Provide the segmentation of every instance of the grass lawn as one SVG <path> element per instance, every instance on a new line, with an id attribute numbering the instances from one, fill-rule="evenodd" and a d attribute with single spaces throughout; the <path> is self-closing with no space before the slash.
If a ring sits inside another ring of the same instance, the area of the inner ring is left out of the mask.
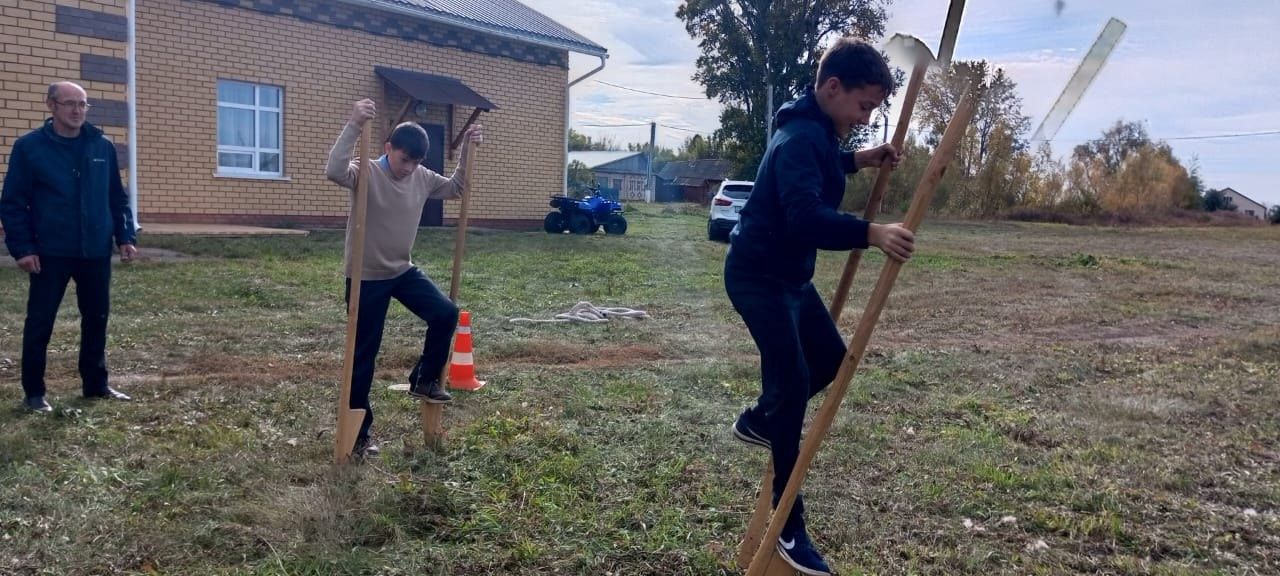
<path id="1" fill-rule="evenodd" d="M 77 397 L 78 316 L 69 292 L 50 351 L 51 416 L 21 413 L 18 378 L 26 279 L 15 267 L 0 270 L 0 574 L 328 575 L 333 574 L 737 574 L 730 562 L 750 512 L 765 454 L 732 441 L 726 428 L 759 389 L 756 351 L 722 290 L 723 244 L 707 242 L 700 209 L 643 207 L 625 238 L 476 231 L 469 237 L 461 304 L 473 313 L 478 371 L 489 386 L 447 409 L 449 436 L 443 452 L 424 448 L 415 401 L 386 387 L 403 381 L 421 347 L 422 325 L 397 304 L 389 317 L 373 398 L 381 459 L 337 471 L 329 464 L 343 337 L 340 232 L 319 232 L 303 238 L 209 239 L 143 236 L 144 249 L 165 248 L 189 258 L 146 262 L 116 269 L 109 354 L 114 384 L 135 396 L 134 403 L 85 403 Z M 1277 574 L 1280 563 L 1280 227 L 1127 230 L 1028 224 L 925 222 L 916 258 L 904 269 L 861 370 L 806 485 L 813 534 L 841 574 Z M 509 323 L 511 317 L 548 317 L 580 301 L 646 309 L 654 319 L 591 325 Z M 448 280 L 453 231 L 423 230 L 414 256 L 432 278 Z M 883 258 L 869 254 L 841 328 L 850 334 Z M 845 254 L 823 254 L 816 283 L 829 296 Z"/>

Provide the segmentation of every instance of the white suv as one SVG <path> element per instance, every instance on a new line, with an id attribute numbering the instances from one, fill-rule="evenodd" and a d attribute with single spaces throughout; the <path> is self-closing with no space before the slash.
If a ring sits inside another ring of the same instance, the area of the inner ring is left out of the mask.
<path id="1" fill-rule="evenodd" d="M 727 241 L 729 234 L 739 220 L 739 212 L 746 203 L 754 186 L 754 182 L 744 181 L 724 181 L 721 185 L 719 190 L 713 198 L 711 204 L 707 230 L 709 239 Z"/>

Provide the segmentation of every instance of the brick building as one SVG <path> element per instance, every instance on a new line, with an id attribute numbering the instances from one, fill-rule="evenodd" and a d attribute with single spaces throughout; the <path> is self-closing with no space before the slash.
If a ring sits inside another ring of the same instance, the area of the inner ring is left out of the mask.
<path id="1" fill-rule="evenodd" d="M 477 157 L 472 219 L 480 226 L 536 227 L 546 210 L 546 198 L 563 190 L 570 51 L 605 59 L 606 50 L 515 0 L 136 0 L 138 218 L 143 222 L 205 222 L 271 225 L 331 225 L 344 223 L 348 196 L 323 176 L 326 157 L 356 98 L 371 97 L 380 105 L 374 138 L 379 143 L 398 117 L 422 123 L 433 139 L 427 165 L 448 175 L 458 158 L 442 141 L 456 141 L 472 118 L 486 125 L 486 143 Z M 127 22 L 125 0 L 0 0 L 0 101 L 0 172 L 4 171 L 13 142 L 47 118 L 43 95 L 47 83 L 65 78 L 84 85 L 92 105 L 88 118 L 116 142 L 122 166 L 127 166 Z M 436 224 L 453 218 L 457 202 L 428 205 L 423 224 Z"/>

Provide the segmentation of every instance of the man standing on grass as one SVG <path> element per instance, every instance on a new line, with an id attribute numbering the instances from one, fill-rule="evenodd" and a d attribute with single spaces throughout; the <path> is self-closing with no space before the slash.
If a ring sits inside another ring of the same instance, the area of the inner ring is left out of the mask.
<path id="1" fill-rule="evenodd" d="M 128 195 L 122 184 L 115 148 L 100 129 L 85 121 L 89 106 L 85 89 L 69 81 L 50 84 L 45 101 L 52 115 L 41 127 L 16 140 L 10 155 L 0 202 L 0 222 L 4 229 L 6 246 L 20 268 L 29 274 L 30 285 L 23 336 L 21 372 L 25 408 L 38 412 L 53 411 L 45 399 L 47 352 L 58 310 L 70 280 L 75 280 L 78 309 L 81 315 L 81 338 L 79 370 L 84 398 L 131 399 L 109 386 L 105 352 L 109 311 L 112 247 L 118 245 L 122 262 L 130 262 L 137 256 L 136 233 Z"/>

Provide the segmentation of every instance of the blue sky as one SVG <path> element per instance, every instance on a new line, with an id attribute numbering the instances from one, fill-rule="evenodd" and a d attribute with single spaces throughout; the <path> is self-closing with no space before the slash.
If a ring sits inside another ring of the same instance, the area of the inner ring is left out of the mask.
<path id="1" fill-rule="evenodd" d="M 1280 130 L 1280 0 L 1065 0 L 1062 14 L 1056 13 L 1054 0 L 968 0 L 954 58 L 985 59 L 1004 68 L 1017 83 L 1033 127 L 1043 118 L 1109 17 L 1119 18 L 1129 26 L 1122 42 L 1053 141 L 1055 152 L 1064 153 L 1079 142 L 1095 137 L 1119 118 L 1144 121 L 1154 138 L 1174 138 Z M 611 55 L 607 68 L 591 78 L 652 92 L 699 97 L 704 92 L 691 78 L 699 49 L 675 16 L 678 0 L 521 0 L 609 49 Z M 595 136 L 610 135 L 622 142 L 648 140 L 648 127 L 593 128 L 586 125 L 656 122 L 695 132 L 709 133 L 718 126 L 719 104 L 704 100 L 673 99 L 625 91 L 588 80 L 572 90 L 573 122 L 579 130 Z M 1209 187 L 1231 187 L 1267 205 L 1280 204 L 1280 135 L 1234 138 L 1169 141 L 1185 164 L 1197 156 Z M 936 48 L 950 0 L 896 0 L 891 6 L 887 32 L 916 35 Z M 693 132 L 658 127 L 659 144 L 674 147 Z M 571 74 L 576 76 L 595 66 L 595 60 L 574 55 Z"/>

